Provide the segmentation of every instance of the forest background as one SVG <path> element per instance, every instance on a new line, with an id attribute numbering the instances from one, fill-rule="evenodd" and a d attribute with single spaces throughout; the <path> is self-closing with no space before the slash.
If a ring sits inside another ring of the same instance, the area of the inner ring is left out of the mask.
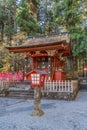
<path id="1" fill-rule="evenodd" d="M 18 46 L 22 44 L 30 37 L 40 36 L 44 35 L 57 34 L 64 33 L 64 34 L 68 33 L 70 37 L 72 54 L 72 58 L 75 62 L 72 63 L 76 64 L 77 59 L 80 59 L 87 58 L 87 1 L 85 0 L 4 0 L 0 0 L 0 71 L 14 71 L 15 66 L 17 71 L 24 69 L 24 64 L 25 66 L 23 55 L 21 54 L 16 54 L 14 57 L 14 54 L 9 54 L 5 47 L 5 46 L 9 45 L 10 46 Z"/>

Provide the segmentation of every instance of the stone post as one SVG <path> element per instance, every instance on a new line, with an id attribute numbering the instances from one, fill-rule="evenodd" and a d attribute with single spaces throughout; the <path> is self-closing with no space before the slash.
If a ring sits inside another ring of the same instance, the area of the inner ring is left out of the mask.
<path id="1" fill-rule="evenodd" d="M 35 87 L 34 90 L 34 109 L 31 114 L 31 116 L 40 116 L 44 115 L 44 113 L 41 109 L 41 88 L 39 87 Z"/>

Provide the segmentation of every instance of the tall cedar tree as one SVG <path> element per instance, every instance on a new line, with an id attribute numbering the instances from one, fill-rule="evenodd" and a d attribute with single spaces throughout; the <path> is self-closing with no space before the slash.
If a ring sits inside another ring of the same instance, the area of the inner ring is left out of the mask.
<path id="1" fill-rule="evenodd" d="M 34 35 L 38 33 L 40 33 L 40 27 L 37 23 L 37 19 L 36 15 L 37 11 L 36 13 L 37 6 L 35 6 L 39 3 L 37 1 L 27 0 L 23 1 L 21 1 L 20 7 L 18 9 L 16 19 L 17 22 L 19 27 L 20 27 L 20 31 L 22 31 L 26 33 L 28 35 Z"/>
<path id="2" fill-rule="evenodd" d="M 5 5 L 2 5 L 1 3 L 0 8 L 0 32 L 1 34 L 0 41 L 3 41 L 4 33 L 4 29 L 5 23 L 7 19 L 7 17 Z"/>
<path id="3" fill-rule="evenodd" d="M 16 6 L 17 2 L 16 4 L 17 0 L 12 1 L 14 0 L 7 0 L 5 1 L 0 1 L 0 20 L 1 34 L 1 40 L 3 40 L 5 35 L 5 38 L 7 35 L 8 43 L 11 39 L 13 34 L 14 34 L 15 30 L 15 14 L 17 6 L 17 4 Z"/>
<path id="4" fill-rule="evenodd" d="M 86 38 L 85 31 L 83 27 L 82 26 L 83 20 L 82 22 L 83 18 L 83 11 L 80 9 L 85 7 L 83 7 L 83 4 L 81 0 L 75 1 L 77 0 L 56 0 L 55 11 L 55 22 L 58 26 L 58 27 L 60 26 L 65 27 L 67 31 L 70 35 L 71 41 L 72 50 L 72 54 L 75 56 L 77 56 L 85 51 L 86 46 L 87 48 L 86 41 L 87 39 Z"/>

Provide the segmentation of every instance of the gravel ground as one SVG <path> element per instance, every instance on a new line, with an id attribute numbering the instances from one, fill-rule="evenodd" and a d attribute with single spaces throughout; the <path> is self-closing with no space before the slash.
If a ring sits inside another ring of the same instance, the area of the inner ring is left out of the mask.
<path id="1" fill-rule="evenodd" d="M 13 99 L 9 98 L 0 98 L 0 130 L 87 130 L 87 92 L 79 92 L 77 97 L 75 101 L 71 101 L 55 100 L 41 100 L 41 107 L 45 114 L 43 116 L 39 117 L 34 117 L 30 116 L 31 113 L 33 109 L 34 104 L 34 100 Z"/>

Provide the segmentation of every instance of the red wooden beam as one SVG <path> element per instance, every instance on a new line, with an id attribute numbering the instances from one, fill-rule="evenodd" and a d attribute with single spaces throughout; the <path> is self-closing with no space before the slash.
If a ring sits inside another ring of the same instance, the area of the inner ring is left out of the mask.
<path id="1" fill-rule="evenodd" d="M 25 52 L 34 51 L 47 50 L 57 50 L 58 48 L 58 50 L 63 48 L 64 47 L 60 45 L 62 44 L 58 44 L 58 45 L 44 46 L 34 47 L 25 48 L 27 47 L 21 48 L 22 47 L 16 48 L 6 48 L 10 51 L 8 52 L 20 53 Z"/>

